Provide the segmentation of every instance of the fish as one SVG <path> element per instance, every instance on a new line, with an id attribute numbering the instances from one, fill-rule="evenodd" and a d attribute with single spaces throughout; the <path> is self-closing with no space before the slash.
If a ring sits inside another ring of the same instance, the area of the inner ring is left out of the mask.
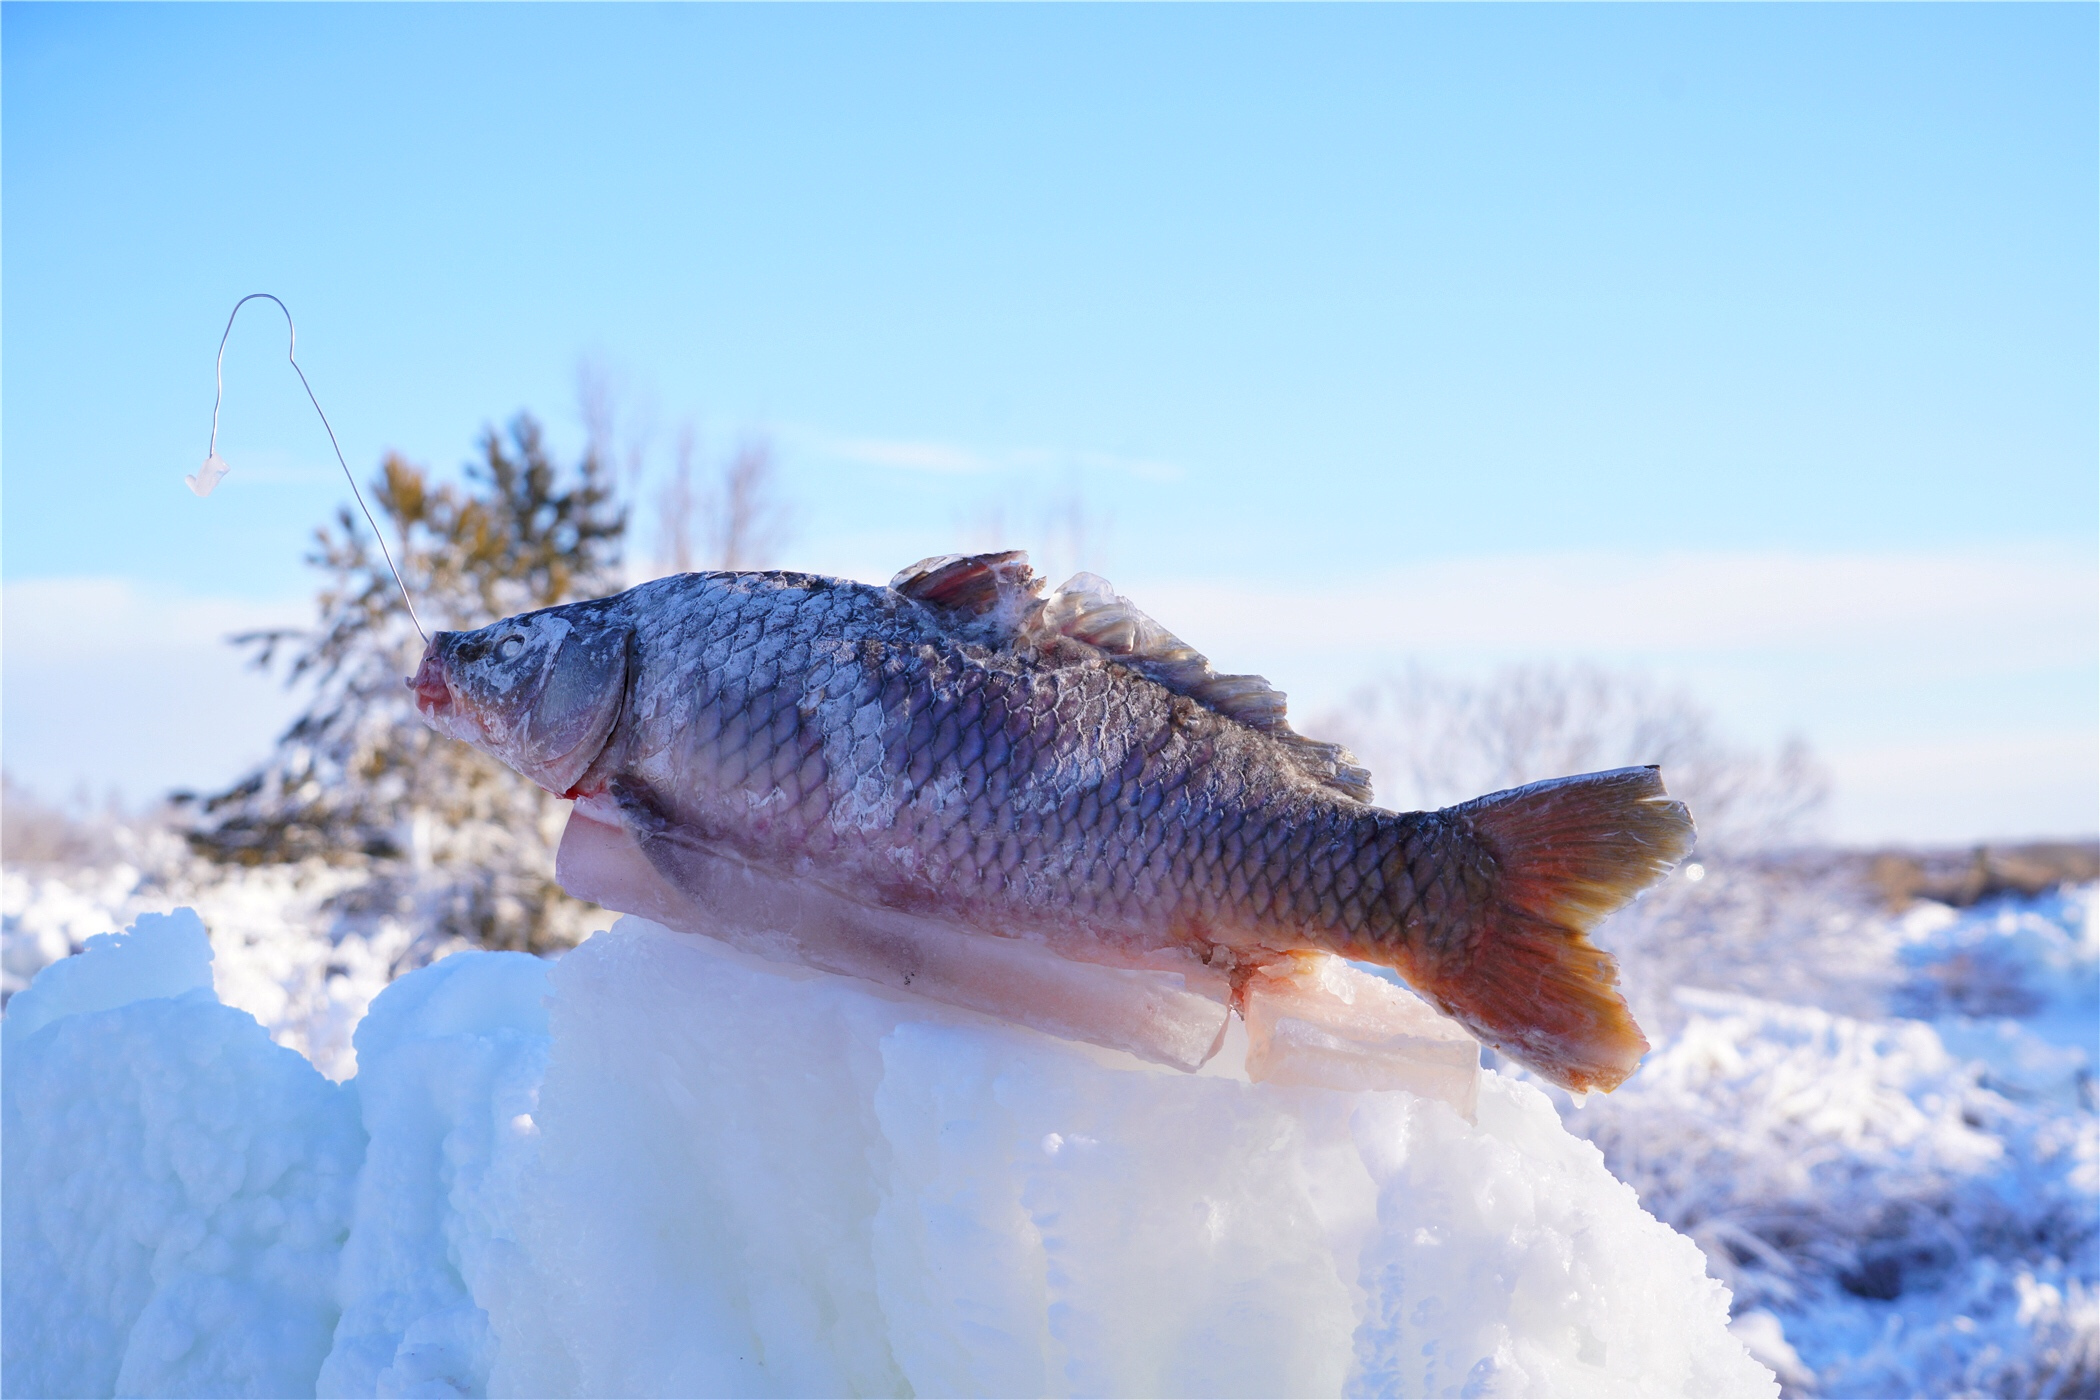
<path id="1" fill-rule="evenodd" d="M 791 571 L 694 572 L 432 638 L 409 685 L 423 721 L 573 803 L 555 874 L 569 893 L 775 959 L 866 979 L 1192 1070 L 1216 1053 L 1231 1013 L 1266 1027 L 1288 1011 L 1341 1060 L 1400 1044 L 1441 1063 L 1478 1065 L 1474 1037 L 1570 1091 L 1611 1090 L 1635 1070 L 1648 1045 L 1617 986 L 1617 963 L 1588 935 L 1690 853 L 1695 827 L 1652 766 L 1541 781 L 1430 812 L 1375 807 L 1368 773 L 1346 749 L 1296 733 L 1283 695 L 1261 677 L 1227 674 L 1092 573 L 1047 591 L 1020 550 L 920 560 L 881 586 Z M 1348 964 L 1390 970 L 1416 999 Z"/>

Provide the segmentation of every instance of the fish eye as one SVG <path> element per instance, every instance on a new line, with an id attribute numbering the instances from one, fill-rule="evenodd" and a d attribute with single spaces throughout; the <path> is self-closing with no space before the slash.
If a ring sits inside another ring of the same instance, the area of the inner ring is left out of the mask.
<path id="1" fill-rule="evenodd" d="M 497 644 L 495 654 L 497 660 L 505 662 L 515 659 L 524 648 L 525 640 L 521 634 L 512 634 L 501 639 Z"/>

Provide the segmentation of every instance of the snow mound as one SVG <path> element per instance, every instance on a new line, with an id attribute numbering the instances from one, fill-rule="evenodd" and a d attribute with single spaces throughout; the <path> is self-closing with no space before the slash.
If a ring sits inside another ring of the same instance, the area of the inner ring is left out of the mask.
<path id="1" fill-rule="evenodd" d="M 1399 1092 L 1346 1092 L 1250 1083 L 1227 1062 L 1192 1077 L 841 979 L 783 968 L 629 918 L 553 964 L 513 954 L 461 953 L 400 979 L 378 996 L 356 1034 L 357 1080 L 339 1089 L 201 986 L 134 977 L 127 1006 L 69 991 L 71 1011 L 16 1037 L 12 1023 L 43 978 L 8 1008 L 5 1388 L 11 1393 L 664 1394 L 1022 1393 L 1772 1395 L 1775 1383 L 1727 1330 L 1728 1298 L 1692 1242 L 1656 1222 L 1534 1088 L 1486 1074 L 1474 1127 L 1444 1104 Z M 90 950 L 71 982 L 119 972 L 107 951 Z"/>
<path id="2" fill-rule="evenodd" d="M 142 920 L 131 934 L 91 937 L 81 955 L 50 966 L 11 1003 L 5 1021 L 3 1270 L 0 1293 L 6 1321 L 0 1387 L 12 1395 L 205 1394 L 287 1395 L 309 1390 L 335 1330 L 338 1267 L 363 1145 L 352 1092 L 327 1080 L 298 1054 L 275 1045 L 253 1017 L 219 1004 L 211 989 L 209 942 L 194 913 Z"/>

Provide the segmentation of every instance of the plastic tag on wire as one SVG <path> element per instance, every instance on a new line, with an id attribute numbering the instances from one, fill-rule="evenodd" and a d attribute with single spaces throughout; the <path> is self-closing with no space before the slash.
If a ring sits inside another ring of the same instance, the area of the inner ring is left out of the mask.
<path id="1" fill-rule="evenodd" d="M 185 481 L 194 494 L 200 497 L 208 496 L 230 468 L 213 450 L 197 473 L 185 477 Z"/>

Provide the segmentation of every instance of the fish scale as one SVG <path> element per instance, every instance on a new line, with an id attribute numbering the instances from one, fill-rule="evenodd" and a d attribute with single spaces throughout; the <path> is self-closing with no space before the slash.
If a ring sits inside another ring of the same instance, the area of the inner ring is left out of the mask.
<path id="1" fill-rule="evenodd" d="M 577 801 L 579 815 L 630 836 L 666 884 L 699 901 L 729 889 L 764 889 L 785 910 L 804 881 L 866 906 L 871 930 L 893 909 L 983 938 L 1029 940 L 1075 960 L 1155 967 L 1179 957 L 1244 977 L 1296 952 L 1327 951 L 1390 966 L 1476 1033 L 1573 1087 L 1618 1083 L 1646 1047 L 1585 931 L 1686 853 L 1691 823 L 1648 768 L 1536 784 L 1435 813 L 1393 813 L 1370 805 L 1367 776 L 1343 750 L 1301 737 L 1286 723 L 1284 699 L 1258 677 L 1218 676 L 1198 653 L 1087 574 L 1046 598 L 1020 555 L 927 560 L 884 588 L 785 572 L 687 574 L 621 593 L 435 638 L 413 683 L 426 719 Z"/>

